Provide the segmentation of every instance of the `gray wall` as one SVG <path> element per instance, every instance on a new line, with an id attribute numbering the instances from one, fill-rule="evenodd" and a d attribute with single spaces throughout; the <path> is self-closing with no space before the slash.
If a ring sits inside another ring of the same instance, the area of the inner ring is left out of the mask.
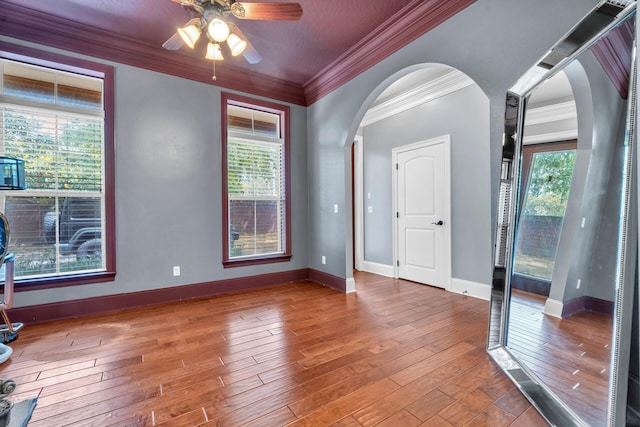
<path id="1" fill-rule="evenodd" d="M 556 261 L 550 298 L 561 301 L 568 301 L 583 296 L 589 296 L 604 300 L 613 301 L 615 294 L 616 251 L 618 240 L 618 219 L 620 215 L 620 197 L 624 150 L 623 146 L 626 110 L 626 103 L 621 97 L 590 51 L 581 54 L 580 63 L 588 80 L 588 88 L 577 89 L 580 85 L 574 69 L 567 74 L 575 88 L 579 127 L 578 138 L 578 153 L 574 170 L 574 176 L 559 247 L 559 256 Z M 581 227 L 581 219 L 585 217 L 585 228 Z M 581 279 L 581 287 L 577 288 L 577 280 Z"/>
<path id="2" fill-rule="evenodd" d="M 115 282 L 16 293 L 15 300 L 16 307 L 213 281 L 308 267 L 307 236 L 306 108 L 291 105 L 291 159 L 293 256 L 290 262 L 224 269 L 221 262 L 222 252 L 221 144 L 220 88 L 123 65 L 111 64 L 115 66 L 116 196 L 116 228 L 117 274 Z M 181 265 L 181 277 L 172 277 L 172 265 Z"/>
<path id="3" fill-rule="evenodd" d="M 489 224 L 491 208 L 490 199 L 485 195 L 490 194 L 489 127 L 489 105 L 487 97 L 478 86 L 473 85 L 367 126 L 363 128 L 364 174 L 364 260 L 392 266 L 393 260 L 393 229 L 392 148 L 414 143 L 447 134 L 451 134 L 451 192 L 452 276 L 472 281 L 483 282 L 491 272 L 491 252 L 486 250 L 487 242 L 491 241 Z M 372 206 L 374 212 L 368 213 L 367 206 Z M 368 192 L 373 196 L 367 200 Z"/>
<path id="4" fill-rule="evenodd" d="M 15 303 L 16 307 L 189 284 L 308 267 L 343 278 L 351 277 L 351 184 L 345 147 L 350 143 L 367 108 L 384 88 L 422 63 L 442 63 L 461 70 L 475 81 L 489 98 L 490 124 L 490 150 L 491 190 L 486 196 L 490 212 L 478 212 L 487 221 L 479 235 L 493 236 L 501 151 L 505 92 L 527 68 L 541 57 L 547 49 L 596 4 L 596 0 L 566 0 L 559 9 L 555 0 L 530 1 L 481 0 L 471 6 L 307 108 L 292 106 L 292 149 L 293 257 L 291 262 L 224 270 L 221 264 L 220 130 L 219 126 L 220 90 L 215 87 L 116 64 L 116 204 L 118 275 L 115 282 L 17 293 Z M 454 267 L 457 275 L 489 284 L 489 266 L 483 278 L 475 265 L 468 270 L 462 265 Z M 182 172 L 167 169 L 175 160 L 187 166 Z M 182 276 L 172 278 L 171 265 L 182 266 Z M 491 254 L 492 241 L 477 244 Z M 321 255 L 326 255 L 327 265 L 321 263 Z M 338 204 L 339 212 L 334 214 L 333 204 Z"/>
<path id="5" fill-rule="evenodd" d="M 595 213 L 597 199 L 602 205 L 602 214 L 598 219 L 591 258 L 588 263 L 587 282 L 584 291 L 585 295 L 614 302 L 616 291 L 616 280 L 618 252 L 613 248 L 618 248 L 620 224 L 625 149 L 624 145 L 626 130 L 627 102 L 620 97 L 617 91 L 593 57 L 582 61 L 589 75 L 592 91 L 594 118 L 594 136 L 592 158 L 598 156 L 603 158 L 603 164 L 599 164 L 592 160 L 589 169 L 589 174 L 602 174 L 602 178 L 595 188 L 590 191 L 590 198 L 586 200 L 583 212 L 586 215 Z M 571 296 L 565 293 L 565 301 Z"/>
<path id="6" fill-rule="evenodd" d="M 595 5 L 596 1 L 571 0 L 564 2 L 562 8 L 557 8 L 557 2 L 550 0 L 532 2 L 528 1 L 481 0 L 315 103 L 308 108 L 309 234 L 310 239 L 309 256 L 310 267 L 340 277 L 352 277 L 351 240 L 347 233 L 351 223 L 350 171 L 344 168 L 345 146 L 350 143 L 365 112 L 377 96 L 392 82 L 416 68 L 417 64 L 440 63 L 454 67 L 471 77 L 489 98 L 490 114 L 490 147 L 488 157 L 491 169 L 491 191 L 481 196 L 488 199 L 487 212 L 478 212 L 479 217 L 486 219 L 485 230 L 476 232 L 487 237 L 487 242 L 477 242 L 487 253 L 492 253 L 492 229 L 495 225 L 497 197 L 506 90 L 560 38 Z M 456 276 L 472 278 L 483 283 L 490 283 L 490 267 L 483 269 L 475 265 L 467 266 L 458 264 L 454 267 Z M 332 207 L 336 202 L 341 208 L 338 214 L 333 213 Z M 327 256 L 327 265 L 321 265 L 321 255 Z"/>

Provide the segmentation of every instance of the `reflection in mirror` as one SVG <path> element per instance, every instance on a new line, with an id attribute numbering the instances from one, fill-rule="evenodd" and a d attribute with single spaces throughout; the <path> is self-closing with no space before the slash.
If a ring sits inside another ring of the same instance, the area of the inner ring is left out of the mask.
<path id="1" fill-rule="evenodd" d="M 488 352 L 549 422 L 554 425 L 625 425 L 626 378 L 629 356 L 628 340 L 631 317 L 630 299 L 623 296 L 632 290 L 636 264 L 635 204 L 631 202 L 633 143 L 635 112 L 635 66 L 634 62 L 635 2 L 602 2 L 511 89 L 507 97 L 492 296 Z"/>

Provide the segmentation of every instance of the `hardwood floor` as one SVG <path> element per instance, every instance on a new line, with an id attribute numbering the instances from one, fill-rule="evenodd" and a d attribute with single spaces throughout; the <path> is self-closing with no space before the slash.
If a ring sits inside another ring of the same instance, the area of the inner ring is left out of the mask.
<path id="1" fill-rule="evenodd" d="M 610 315 L 587 312 L 581 312 L 560 320 L 543 314 L 546 297 L 516 290 L 512 295 L 510 325 L 508 343 L 514 354 L 526 363 L 537 376 L 545 382 L 553 392 L 561 398 L 590 425 L 605 425 L 607 418 L 608 389 L 613 321 Z"/>
<path id="2" fill-rule="evenodd" d="M 487 356 L 485 349 L 489 302 L 403 281 L 358 272 L 356 278 L 358 293 L 346 295 L 310 282 L 298 282 L 272 288 L 37 325 L 26 325 L 13 345 L 14 352 L 10 360 L 0 365 L 0 376 L 16 380 L 18 387 L 11 400 L 17 401 L 33 397 L 39 398 L 30 426 L 243 426 L 450 426 L 543 426 L 545 422 Z"/>

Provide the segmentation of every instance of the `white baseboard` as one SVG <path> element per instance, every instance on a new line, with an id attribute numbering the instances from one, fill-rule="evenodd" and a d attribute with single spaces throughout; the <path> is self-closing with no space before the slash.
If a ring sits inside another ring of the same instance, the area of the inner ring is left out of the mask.
<path id="1" fill-rule="evenodd" d="M 388 265 L 376 263 L 368 261 L 363 261 L 362 265 L 363 271 L 380 275 L 387 277 L 394 277 L 394 269 L 392 265 Z"/>
<path id="2" fill-rule="evenodd" d="M 489 301 L 491 296 L 491 286 L 486 284 L 455 278 L 451 278 L 449 291 Z M 363 271 L 387 277 L 394 277 L 394 266 L 365 261 L 363 263 Z M 349 283 L 347 283 L 347 293 L 349 290 Z"/>
<path id="3" fill-rule="evenodd" d="M 346 279 L 346 288 L 345 292 L 347 293 L 351 293 L 356 292 L 356 283 L 354 278 L 352 277 Z"/>
<path id="4" fill-rule="evenodd" d="M 456 278 L 452 278 L 449 291 L 477 298 L 484 300 L 489 301 L 491 296 L 491 286 L 487 284 L 469 281 L 462 279 Z"/>
<path id="5" fill-rule="evenodd" d="M 563 306 L 563 302 L 559 301 L 549 298 L 548 297 L 545 303 L 544 314 L 559 318 L 562 318 Z"/>

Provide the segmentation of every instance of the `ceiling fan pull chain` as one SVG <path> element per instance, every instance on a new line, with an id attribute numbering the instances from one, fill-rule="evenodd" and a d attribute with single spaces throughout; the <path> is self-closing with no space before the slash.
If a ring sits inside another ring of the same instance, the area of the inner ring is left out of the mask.
<path id="1" fill-rule="evenodd" d="M 216 79 L 216 73 L 215 69 L 216 65 L 215 67 L 216 62 L 215 60 L 211 61 L 213 62 L 213 73 L 212 80 L 215 81 L 216 81 L 217 77 Z"/>

